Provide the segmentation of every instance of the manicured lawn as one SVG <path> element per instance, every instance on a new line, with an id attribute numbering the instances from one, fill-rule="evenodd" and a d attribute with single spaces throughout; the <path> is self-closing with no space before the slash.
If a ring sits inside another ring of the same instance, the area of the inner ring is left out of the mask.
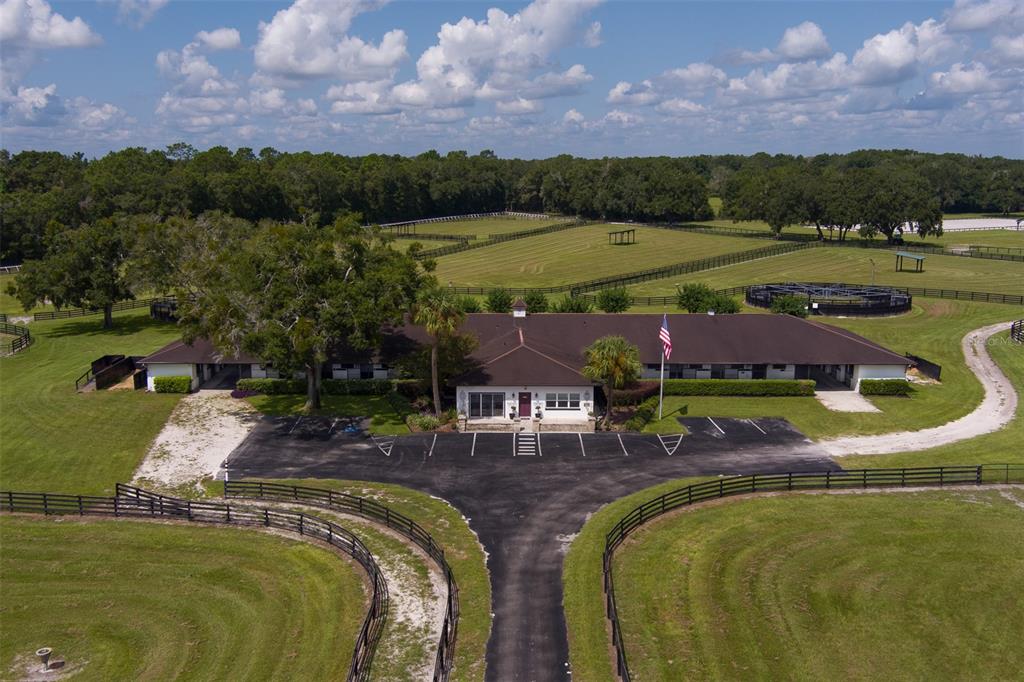
<path id="1" fill-rule="evenodd" d="M 675 283 L 702 282 L 719 289 L 748 284 L 793 281 L 832 282 L 868 284 L 873 281 L 878 284 L 901 286 L 954 289 L 1024 295 L 1024 263 L 961 257 L 927 255 L 923 273 L 894 272 L 895 257 L 891 251 L 866 250 L 850 247 L 821 247 L 797 252 L 649 282 L 630 287 L 630 292 L 637 296 L 675 294 Z M 875 263 L 875 273 L 872 281 L 872 258 Z"/>
<path id="2" fill-rule="evenodd" d="M 465 286 L 541 287 L 568 283 L 688 261 L 721 254 L 757 249 L 766 245 L 757 240 L 636 227 L 636 245 L 609 245 L 607 232 L 625 229 L 624 225 L 589 225 L 568 230 L 495 245 L 438 258 L 437 275 L 441 282 Z"/>
<path id="3" fill-rule="evenodd" d="M 1024 582 L 1024 491 L 981 491 L 757 497 L 694 509 L 652 522 L 637 532 L 616 554 L 616 588 L 623 631 L 634 679 L 1011 679 L 1024 668 L 1024 648 L 1018 646 L 1024 615 L 1013 595 Z"/>
<path id="4" fill-rule="evenodd" d="M 531 229 L 550 225 L 569 219 L 553 216 L 549 219 L 511 218 L 486 218 L 482 219 L 424 224 L 416 225 L 415 230 L 420 233 L 455 235 L 474 235 L 479 239 L 485 239 L 490 235 Z"/>
<path id="5" fill-rule="evenodd" d="M 928 238 L 923 240 L 916 238 L 907 241 L 911 244 L 923 243 L 928 244 L 936 244 L 946 247 L 954 246 L 975 245 L 1016 248 L 1024 248 L 1024 231 L 1004 230 L 985 230 L 964 232 L 950 231 L 937 238 Z"/>
<path id="6" fill-rule="evenodd" d="M 414 238 L 403 238 L 393 240 L 391 244 L 393 248 L 402 251 L 406 251 L 414 243 L 420 243 L 424 251 L 453 245 L 457 243 L 456 241 L 434 240 L 417 240 Z"/>
<path id="7" fill-rule="evenodd" d="M 41 646 L 52 646 L 55 657 L 67 660 L 65 672 L 77 672 L 76 680 L 258 679 L 262 680 L 343 679 L 367 605 L 363 574 L 353 562 L 316 545 L 247 529 L 133 521 L 89 520 L 2 516 L 0 522 L 3 607 L 0 622 L 0 661 L 6 677 L 20 678 L 25 666 L 13 663 L 27 659 L 37 666 L 33 652 Z"/>
<path id="8" fill-rule="evenodd" d="M 624 497 L 604 506 L 589 517 L 570 546 L 563 564 L 563 603 L 567 624 L 571 665 L 574 679 L 610 682 L 617 681 L 609 651 L 610 641 L 606 621 L 602 560 L 606 535 L 620 518 L 639 505 L 655 497 L 703 479 L 691 478 L 673 480 Z"/>
<path id="9" fill-rule="evenodd" d="M 395 435 L 408 434 L 409 430 L 403 419 L 382 396 L 364 395 L 323 395 L 322 400 L 322 408 L 314 413 L 320 416 L 357 417 L 371 417 L 371 432 L 380 435 Z M 270 415 L 289 415 L 308 414 L 304 409 L 305 395 L 257 395 L 247 399 L 260 412 Z"/>
<path id="10" fill-rule="evenodd" d="M 176 326 L 151 320 L 145 311 L 133 311 L 115 315 L 115 327 L 110 330 L 101 330 L 101 316 L 50 322 L 35 322 L 28 325 L 36 342 L 27 350 L 0 361 L 0 487 L 8 489 L 99 494 L 112 492 L 115 483 L 129 480 L 149 445 L 164 424 L 180 396 L 129 391 L 104 391 L 76 394 L 74 382 L 96 358 L 106 354 L 146 355 L 178 337 Z"/>
<path id="11" fill-rule="evenodd" d="M 476 536 L 461 513 L 443 500 L 427 494 L 397 485 L 373 482 L 320 479 L 288 479 L 276 481 L 288 485 L 300 485 L 331 489 L 373 499 L 413 519 L 435 538 L 445 551 L 445 556 L 455 575 L 459 590 L 460 614 L 455 651 L 455 663 L 452 679 L 459 681 L 478 681 L 484 678 L 486 644 L 490 634 L 491 622 L 491 592 L 485 554 Z M 221 488 L 214 483 L 209 483 L 208 488 L 213 495 L 221 495 Z"/>
<path id="12" fill-rule="evenodd" d="M 890 455 L 860 456 L 850 456 L 837 459 L 843 468 L 862 468 L 994 463 L 1009 463 L 1024 464 L 1024 405 L 1024 346 L 1011 341 L 1007 333 L 993 338 L 988 345 L 989 352 L 1013 384 L 1019 396 L 1018 410 L 1015 418 L 1002 430 L 961 442 L 920 451 Z"/>
<path id="13" fill-rule="evenodd" d="M 942 365 L 942 382 L 938 385 L 919 385 L 911 397 L 870 397 L 882 413 L 841 413 L 828 410 L 813 397 L 759 398 L 712 397 L 666 397 L 665 407 L 667 415 L 662 422 L 652 422 L 645 430 L 667 432 L 677 427 L 676 416 L 698 416 L 754 418 L 768 416 L 783 416 L 812 438 L 842 435 L 867 434 L 920 429 L 945 423 L 968 413 L 980 403 L 984 392 L 981 385 L 965 365 L 960 345 L 962 337 L 969 331 L 988 324 L 1011 319 L 1024 313 L 1020 307 L 921 298 L 910 313 L 896 317 L 868 319 L 816 318 L 823 322 L 852 330 L 899 353 L 910 352 Z"/>

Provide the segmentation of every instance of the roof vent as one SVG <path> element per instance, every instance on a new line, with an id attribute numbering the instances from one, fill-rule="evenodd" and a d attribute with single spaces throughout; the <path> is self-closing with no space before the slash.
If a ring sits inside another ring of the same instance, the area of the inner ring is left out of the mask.
<path id="1" fill-rule="evenodd" d="M 526 317 L 527 313 L 527 307 L 525 303 L 522 298 L 517 298 L 514 302 L 512 306 L 513 316 L 517 318 Z"/>

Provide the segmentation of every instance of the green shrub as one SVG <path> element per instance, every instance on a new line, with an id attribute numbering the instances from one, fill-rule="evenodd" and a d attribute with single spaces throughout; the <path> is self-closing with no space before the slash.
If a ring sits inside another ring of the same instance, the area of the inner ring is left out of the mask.
<path id="1" fill-rule="evenodd" d="M 719 314 L 735 314 L 740 312 L 741 307 L 739 302 L 733 297 L 723 294 L 715 294 L 710 301 L 709 309 Z"/>
<path id="2" fill-rule="evenodd" d="M 191 377 L 187 376 L 158 376 L 154 378 L 154 390 L 158 393 L 188 393 L 191 389 Z"/>
<path id="3" fill-rule="evenodd" d="M 641 380 L 632 385 L 614 391 L 614 397 L 617 406 L 630 406 L 639 404 L 653 395 L 657 395 L 659 388 L 659 384 L 657 381 L 645 380 Z"/>
<path id="4" fill-rule="evenodd" d="M 618 313 L 625 312 L 632 304 L 632 298 L 625 288 L 604 289 L 597 294 L 597 307 L 604 312 L 609 313 Z"/>
<path id="5" fill-rule="evenodd" d="M 553 311 L 557 313 L 588 313 L 592 311 L 593 306 L 587 299 L 580 297 L 574 297 L 566 295 L 553 306 Z"/>
<path id="6" fill-rule="evenodd" d="M 433 415 L 411 414 L 406 417 L 407 424 L 414 430 L 425 431 L 431 431 L 438 428 L 441 422 Z"/>
<path id="7" fill-rule="evenodd" d="M 467 295 L 458 298 L 456 302 L 457 307 L 464 313 L 477 313 L 481 312 L 481 306 L 479 300 L 472 296 Z"/>
<path id="8" fill-rule="evenodd" d="M 528 313 L 544 313 L 548 311 L 549 307 L 549 302 L 546 296 L 539 292 L 531 291 L 524 297 L 524 303 L 526 304 Z"/>
<path id="9" fill-rule="evenodd" d="M 659 396 L 653 396 L 643 401 L 637 408 L 633 415 L 624 425 L 625 429 L 629 431 L 642 431 L 645 426 L 649 423 L 658 409 L 659 401 Z"/>
<path id="10" fill-rule="evenodd" d="M 771 302 L 770 308 L 771 312 L 778 314 L 787 314 L 802 318 L 808 317 L 807 300 L 803 297 L 795 295 L 785 295 L 774 297 Z"/>
<path id="11" fill-rule="evenodd" d="M 859 392 L 863 395 L 888 396 L 906 396 L 913 392 L 913 388 L 909 381 L 902 379 L 862 379 L 859 385 Z"/>
<path id="12" fill-rule="evenodd" d="M 237 390 L 251 391 L 268 395 L 291 394 L 304 394 L 307 389 L 306 380 L 271 378 L 242 378 L 237 383 Z"/>
<path id="13" fill-rule="evenodd" d="M 506 313 L 510 312 L 513 303 L 513 299 L 511 295 L 506 289 L 501 288 L 497 288 L 492 290 L 487 294 L 486 301 L 486 307 L 489 312 L 496 313 Z"/>
<path id="14" fill-rule="evenodd" d="M 394 381 L 383 379 L 324 379 L 321 383 L 321 392 L 325 395 L 385 395 L 395 389 Z"/>
<path id="15" fill-rule="evenodd" d="M 746 380 L 720 379 L 667 379 L 664 383 L 664 395 L 685 396 L 749 396 L 756 397 L 779 396 L 783 397 L 794 396 L 810 396 L 814 394 L 815 382 L 811 380 L 782 380 L 768 379 Z"/>
<path id="16" fill-rule="evenodd" d="M 390 391 L 384 398 L 392 409 L 400 416 L 405 417 L 410 414 L 411 410 L 410 403 L 402 394 L 397 391 Z"/>

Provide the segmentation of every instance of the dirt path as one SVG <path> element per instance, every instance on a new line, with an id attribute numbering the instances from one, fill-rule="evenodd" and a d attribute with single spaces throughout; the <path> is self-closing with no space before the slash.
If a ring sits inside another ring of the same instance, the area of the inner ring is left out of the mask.
<path id="1" fill-rule="evenodd" d="M 200 391 L 186 396 L 178 403 L 167 422 L 150 447 L 145 458 L 135 473 L 134 480 L 172 488 L 192 483 L 217 475 L 221 464 L 236 446 L 243 441 L 260 417 L 246 400 L 231 399 L 229 391 Z"/>
<path id="2" fill-rule="evenodd" d="M 858 454 L 886 454 L 927 449 L 976 437 L 1001 429 L 1013 418 L 1017 407 L 1017 395 L 1010 382 L 989 355 L 986 345 L 990 337 L 1009 328 L 1011 322 L 1003 322 L 971 331 L 962 340 L 962 348 L 967 366 L 981 382 L 985 392 L 983 401 L 975 410 L 961 418 L 933 428 L 868 436 L 847 437 L 821 441 L 819 445 L 831 456 L 840 456 Z"/>

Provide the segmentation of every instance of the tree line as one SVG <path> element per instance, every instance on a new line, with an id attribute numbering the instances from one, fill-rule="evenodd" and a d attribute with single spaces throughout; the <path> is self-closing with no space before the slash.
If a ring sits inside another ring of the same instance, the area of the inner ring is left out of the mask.
<path id="1" fill-rule="evenodd" d="M 864 224 L 885 235 L 898 217 L 926 223 L 938 212 L 1010 212 L 1024 209 L 1024 162 L 997 157 L 986 158 L 952 154 L 868 150 L 839 155 L 798 156 L 761 154 L 678 157 L 584 159 L 565 155 L 539 160 L 501 159 L 489 150 L 473 155 L 458 151 L 442 155 L 433 150 L 416 156 L 383 155 L 349 156 L 337 154 L 217 147 L 202 151 L 180 142 L 160 151 L 129 147 L 95 159 L 46 151 L 0 152 L 0 263 L 15 263 L 44 257 L 57 233 L 106 220 L 137 216 L 156 221 L 197 217 L 212 211 L 256 223 L 262 220 L 313 224 L 323 228 L 353 213 L 369 224 L 436 216 L 508 210 L 576 215 L 592 219 L 681 222 L 712 219 L 708 196 L 723 196 L 725 217 L 764 220 L 773 226 L 805 221 L 844 234 L 850 224 Z"/>

